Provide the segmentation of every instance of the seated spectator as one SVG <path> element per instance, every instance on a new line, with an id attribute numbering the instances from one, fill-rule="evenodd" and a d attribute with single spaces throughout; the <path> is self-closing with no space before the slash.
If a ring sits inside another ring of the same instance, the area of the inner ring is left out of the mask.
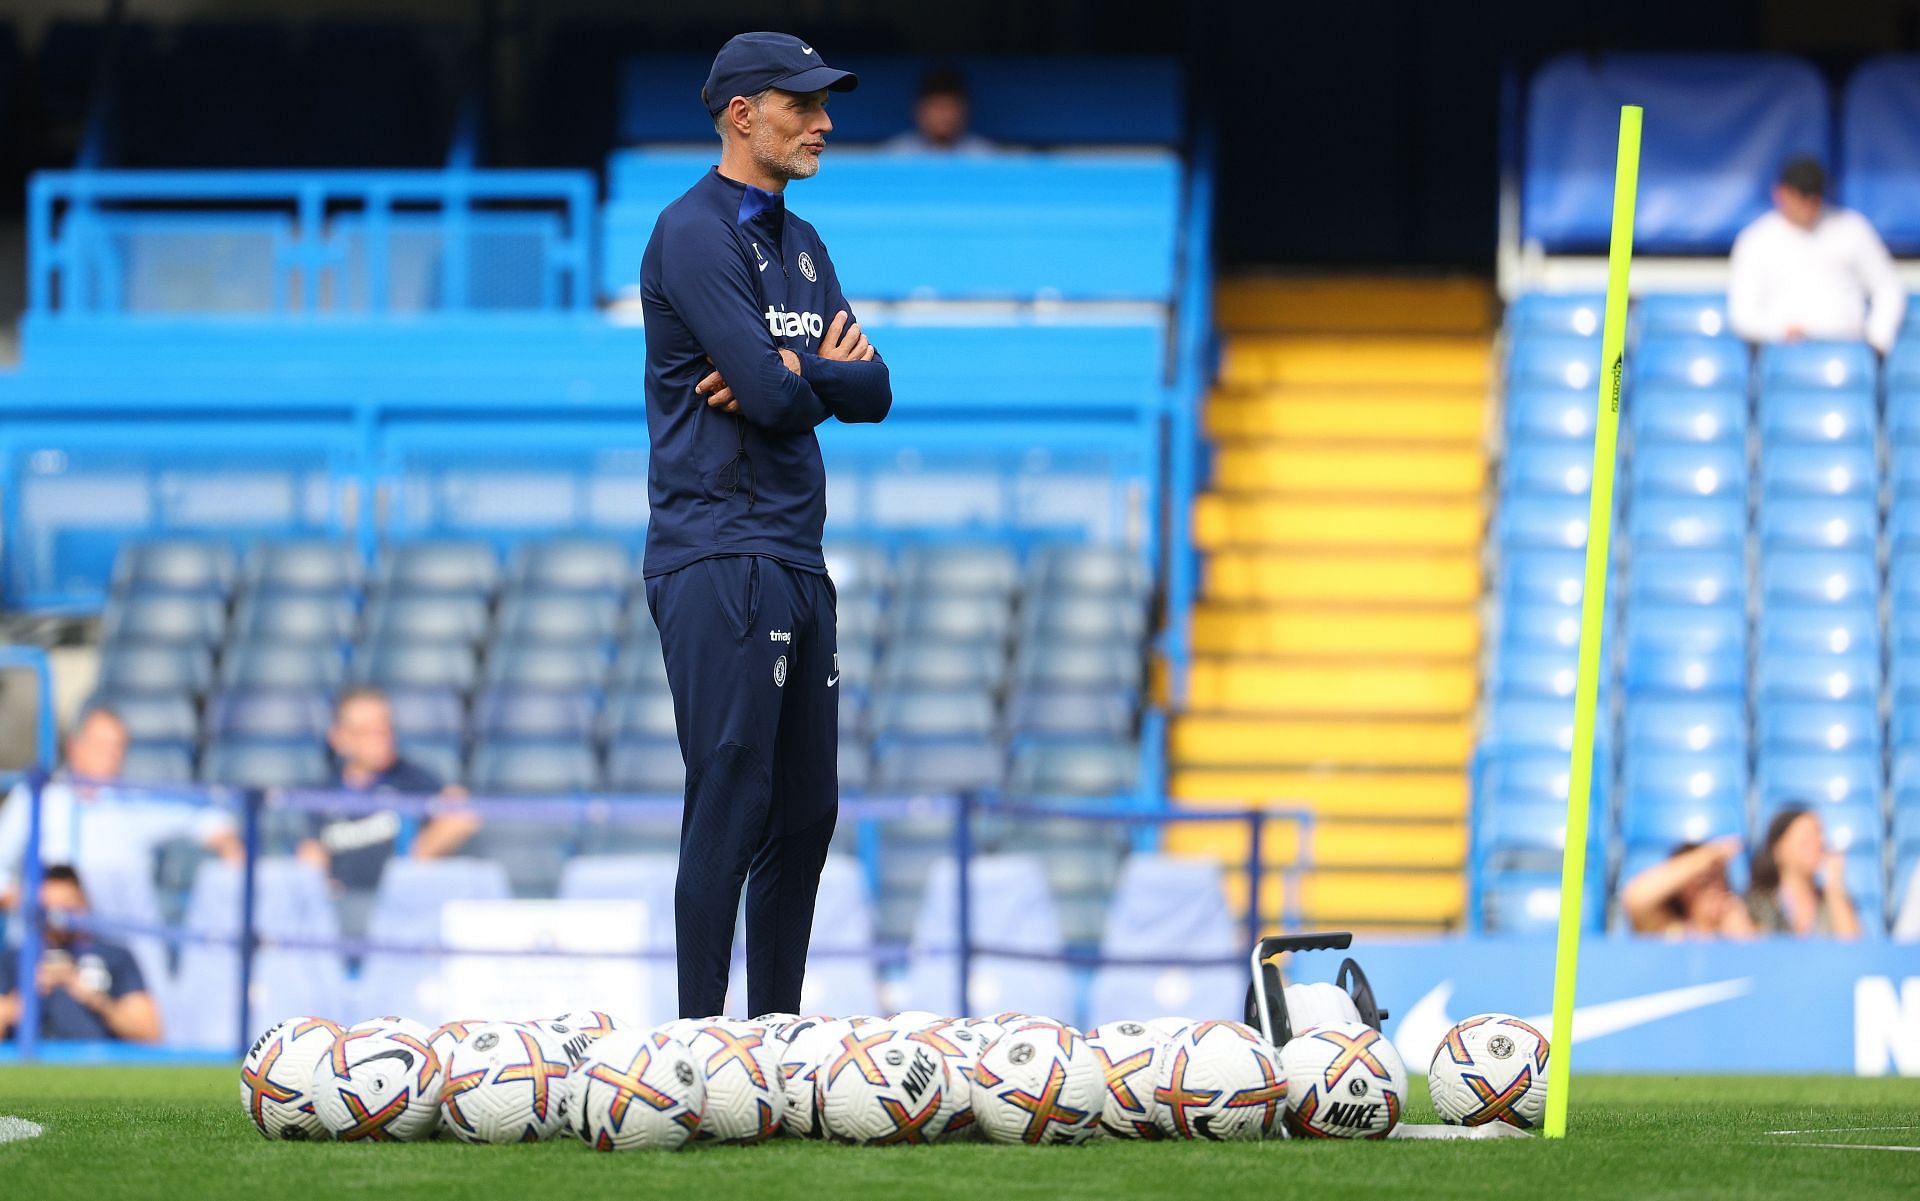
<path id="1" fill-rule="evenodd" d="M 1905 319 L 1906 295 L 1888 250 L 1864 215 L 1826 204 L 1826 176 L 1817 160 L 1802 158 L 1787 163 L 1773 189 L 1774 210 L 1756 219 L 1737 236 L 1731 252 L 1728 317 L 1735 333 L 1748 341 L 1767 343 L 1812 339 L 1868 342 L 1882 354 L 1889 352 Z"/>
<path id="2" fill-rule="evenodd" d="M 233 815 L 213 807 L 125 792 L 112 787 L 120 776 L 129 740 L 123 718 L 106 706 L 95 706 L 85 711 L 65 741 L 65 768 L 41 788 L 40 861 L 69 863 L 96 881 L 115 872 L 153 873 L 158 847 L 173 840 L 188 839 L 229 860 L 239 861 L 244 851 Z M 0 806 L 0 908 L 12 907 L 28 835 L 29 792 L 24 784 L 17 786 Z"/>
<path id="3" fill-rule="evenodd" d="M 1756 928 L 1742 900 L 1730 889 L 1726 866 L 1740 854 L 1740 840 L 1729 837 L 1705 843 L 1686 843 L 1675 849 L 1668 859 L 1635 875 L 1622 889 L 1621 900 L 1634 932 L 1674 938 L 1693 937 L 1753 938 Z"/>
<path id="4" fill-rule="evenodd" d="M 53 865 L 44 870 L 40 894 L 44 941 L 33 984 L 40 997 L 39 1036 L 46 1040 L 159 1042 L 162 1034 L 160 1013 L 129 950 L 73 928 L 71 919 L 87 915 L 88 903 L 79 877 L 71 866 Z M 17 955 L 0 954 L 0 1040 L 14 1036 L 23 1007 L 17 976 Z"/>
<path id="5" fill-rule="evenodd" d="M 988 154 L 996 148 L 990 141 L 968 130 L 970 104 L 965 79 L 957 69 L 943 67 L 930 70 L 922 77 L 914 110 L 915 128 L 898 134 L 883 144 L 883 149 L 897 153 L 924 154 Z"/>
<path id="6" fill-rule="evenodd" d="M 1828 850 L 1818 814 L 1805 806 L 1789 805 L 1770 821 L 1762 848 L 1755 857 L 1747 902 L 1759 932 L 1827 936 L 1851 940 L 1861 936 L 1861 925 L 1845 886 L 1845 856 L 1842 852 Z"/>
<path id="7" fill-rule="evenodd" d="M 320 867 L 345 892 L 370 893 L 377 885 L 386 861 L 397 852 L 427 859 L 457 852 L 479 827 L 479 817 L 468 812 L 438 814 L 423 822 L 387 809 L 315 815 L 310 836 L 295 850 L 299 857 Z M 435 774 L 399 756 L 391 706 L 382 692 L 372 688 L 351 688 L 338 697 L 327 741 L 334 756 L 332 787 L 343 792 L 463 798 L 465 790 L 446 786 Z"/>

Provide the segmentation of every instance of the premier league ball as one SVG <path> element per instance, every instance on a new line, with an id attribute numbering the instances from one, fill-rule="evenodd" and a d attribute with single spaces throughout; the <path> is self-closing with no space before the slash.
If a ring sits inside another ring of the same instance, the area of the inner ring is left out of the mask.
<path id="1" fill-rule="evenodd" d="M 909 1037 L 930 1047 L 946 1061 L 952 1086 L 949 1090 L 940 1115 L 940 1138 L 957 1141 L 978 1136 L 973 1117 L 971 1091 L 975 1065 L 988 1043 L 971 1024 L 963 1020 L 941 1022 L 909 1033 Z"/>
<path id="2" fill-rule="evenodd" d="M 597 1039 L 624 1027 L 625 1024 L 600 1011 L 580 1011 L 566 1013 L 554 1018 L 535 1020 L 527 1024 L 556 1040 L 564 1049 L 570 1063 L 577 1064 L 583 1058 L 587 1045 Z"/>
<path id="3" fill-rule="evenodd" d="M 657 1031 L 621 1030 L 593 1042 L 581 1064 L 574 1070 L 569 1105 L 574 1111 L 574 1129 L 588 1145 L 603 1152 L 645 1149 L 675 1150 L 689 1143 L 699 1129 L 706 1099 L 704 1078 L 684 1044 Z"/>
<path id="4" fill-rule="evenodd" d="M 845 1033 L 833 1054 L 815 1071 L 820 1124 L 826 1137 L 840 1142 L 867 1145 L 924 1145 L 940 1137 L 948 1093 L 954 1087 L 943 1056 L 908 1032 L 880 1025 Z"/>
<path id="5" fill-rule="evenodd" d="M 1428 1072 L 1428 1091 L 1441 1120 L 1451 1125 L 1478 1126 L 1499 1121 L 1527 1131 L 1536 1128 L 1543 1118 L 1550 1047 L 1547 1038 L 1531 1025 L 1512 1015 L 1492 1013 L 1473 1016 L 1454 1026 L 1436 1050 Z"/>
<path id="6" fill-rule="evenodd" d="M 288 1019 L 268 1029 L 254 1042 L 242 1066 L 240 1097 L 251 1121 L 265 1138 L 295 1141 L 327 1138 L 327 1131 L 316 1114 L 311 1095 L 315 1065 L 342 1032 L 341 1026 L 327 1019 L 303 1016 Z"/>
<path id="7" fill-rule="evenodd" d="M 1203 1021 L 1190 1026 L 1159 1049 L 1160 1075 L 1154 1095 L 1157 1108 L 1153 1117 L 1158 1129 L 1170 1138 L 1222 1141 L 1252 1141 L 1280 1133 L 1289 1085 L 1279 1052 L 1251 1027 L 1232 1021 Z"/>
<path id="8" fill-rule="evenodd" d="M 1155 1121 L 1161 1109 L 1156 1097 L 1164 1057 L 1159 1053 L 1164 1042 L 1141 1022 L 1122 1021 L 1106 1023 L 1088 1032 L 1086 1038 L 1104 1074 L 1105 1092 L 1099 1124 L 1102 1133 L 1120 1139 L 1158 1139 L 1165 1136 Z"/>
<path id="9" fill-rule="evenodd" d="M 446 1063 L 440 1097 L 444 1128 L 464 1142 L 502 1144 L 543 1141 L 560 1132 L 566 1125 L 570 1060 L 557 1038 L 529 1024 L 499 1022 L 479 1025 L 455 1045 Z"/>
<path id="10" fill-rule="evenodd" d="M 1287 1085 L 1286 1120 L 1288 1131 L 1297 1137 L 1364 1139 L 1385 1139 L 1398 1124 L 1405 1107 L 1408 1083 L 1405 1066 L 1395 1047 L 1377 1031 L 1361 1023 L 1340 1023 L 1311 1027 L 1297 1034 L 1281 1052 Z"/>
<path id="11" fill-rule="evenodd" d="M 1034 1023 L 1010 1029 L 985 1049 L 974 1069 L 972 1104 L 975 1124 L 990 1142 L 1030 1144 L 1077 1144 L 1095 1136 L 1103 1109 L 1105 1083 L 1098 1059 L 1083 1037 L 1069 1028 L 1051 1023 Z"/>
<path id="12" fill-rule="evenodd" d="M 358 1026 L 343 1032 L 315 1064 L 312 1086 L 313 1102 L 318 1119 L 332 1137 L 340 1141 L 408 1142 L 429 1139 L 438 1127 L 442 1073 L 440 1062 L 426 1040 L 404 1032 L 386 1034 Z"/>
<path id="13" fill-rule="evenodd" d="M 781 1131 L 786 1107 L 783 1075 L 775 1046 L 766 1038 L 765 1027 L 753 1023 L 721 1022 L 701 1027 L 686 1044 L 705 1081 L 706 1103 L 697 1137 L 699 1141 L 751 1144 L 763 1141 Z"/>
<path id="14" fill-rule="evenodd" d="M 840 1040 L 855 1029 L 845 1020 L 804 1018 L 787 1028 L 781 1041 L 779 1064 L 782 1075 L 786 1106 L 783 1123 L 786 1132 L 796 1137 L 815 1139 L 825 1137 L 818 1116 L 816 1080 L 818 1071 L 838 1050 Z"/>

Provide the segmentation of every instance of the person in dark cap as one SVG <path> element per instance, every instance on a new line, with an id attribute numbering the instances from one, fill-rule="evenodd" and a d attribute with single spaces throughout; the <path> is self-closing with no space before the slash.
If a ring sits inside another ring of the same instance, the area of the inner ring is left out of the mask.
<path id="1" fill-rule="evenodd" d="M 903 132 L 885 142 L 883 148 L 891 152 L 910 154 L 950 154 L 973 155 L 993 153 L 995 147 L 989 140 L 969 130 L 970 100 L 965 77 L 958 69 L 948 66 L 937 66 L 927 71 L 921 79 L 914 110 L 914 128 Z"/>
<path id="2" fill-rule="evenodd" d="M 814 428 L 824 421 L 879 422 L 892 406 L 889 370 L 856 322 L 820 234 L 786 208 L 786 185 L 815 175 L 829 135 L 828 96 L 855 88 L 856 76 L 829 66 L 815 47 L 786 33 L 746 33 L 729 40 L 714 60 L 702 97 L 723 145 L 719 164 L 662 211 L 642 259 L 641 280 L 645 329 L 650 515 L 643 569 L 648 604 L 659 628 L 687 779 L 675 903 L 680 1011 L 691 1018 L 723 1012 L 736 916 L 744 883 L 749 1012 L 798 1011 L 817 886 L 837 817 L 838 666 L 834 594 L 821 551 L 826 479 Z"/>

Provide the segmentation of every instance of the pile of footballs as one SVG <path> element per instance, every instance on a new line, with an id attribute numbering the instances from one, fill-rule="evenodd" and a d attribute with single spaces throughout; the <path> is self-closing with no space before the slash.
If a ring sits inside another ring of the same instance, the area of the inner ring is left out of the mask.
<path id="1" fill-rule="evenodd" d="M 750 1020 L 683 1019 L 644 1029 L 591 1010 L 531 1021 L 455 1021 L 436 1028 L 395 1016 L 344 1026 L 320 1017 L 290 1017 L 259 1036 L 242 1064 L 240 1096 L 250 1121 L 270 1140 L 419 1141 L 443 1135 L 471 1143 L 533 1143 L 569 1133 L 598 1151 L 673 1150 L 695 1143 L 756 1143 L 781 1136 L 870 1145 L 916 1145 L 975 1139 L 1014 1144 L 1077 1144 L 1096 1138 L 1246 1140 L 1283 1137 L 1385 1138 L 1401 1121 L 1409 1079 L 1401 1056 L 1380 1032 L 1354 1021 L 1304 1029 L 1281 1049 L 1241 1022 L 1174 1018 L 1108 1023 L 1085 1032 L 1045 1017 L 1009 1012 L 986 1018 L 944 1018 L 925 1011 L 849 1019 L 772 1014 Z M 1535 1125 L 1543 1102 L 1546 1041 L 1520 1020 L 1493 1013 L 1460 1023 L 1435 1055 L 1432 1094 L 1445 1121 Z"/>

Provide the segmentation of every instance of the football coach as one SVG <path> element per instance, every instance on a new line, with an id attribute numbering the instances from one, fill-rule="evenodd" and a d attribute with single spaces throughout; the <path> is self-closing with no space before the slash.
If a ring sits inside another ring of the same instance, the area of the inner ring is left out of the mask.
<path id="1" fill-rule="evenodd" d="M 858 328 L 819 233 L 785 207 L 786 185 L 816 174 L 829 132 L 828 94 L 853 90 L 856 75 L 829 67 L 815 48 L 790 34 L 758 32 L 737 35 L 719 50 L 701 94 L 722 143 L 720 163 L 661 212 L 641 262 L 651 509 L 644 560 L 646 600 L 659 628 L 687 778 L 675 901 L 680 1015 L 699 1017 L 723 1013 L 735 923 L 744 882 L 749 1013 L 798 1012 L 817 888 L 837 816 L 838 671 L 835 596 L 822 553 L 826 477 L 814 428 L 824 421 L 879 422 L 891 409 L 890 370 Z"/>

